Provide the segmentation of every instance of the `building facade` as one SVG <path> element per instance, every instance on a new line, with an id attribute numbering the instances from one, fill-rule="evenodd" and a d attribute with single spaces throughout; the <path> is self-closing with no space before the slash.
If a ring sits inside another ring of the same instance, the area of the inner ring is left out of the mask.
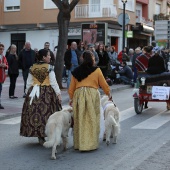
<path id="1" fill-rule="evenodd" d="M 156 39 L 154 38 L 155 22 L 153 21 L 160 19 L 164 19 L 169 20 L 169 1 L 167 0 L 136 0 L 136 23 L 133 27 L 132 25 L 133 36 L 134 35 L 132 39 L 129 39 L 128 43 L 131 44 L 132 47 L 135 47 L 135 45 L 142 47 L 146 45 L 150 45 L 152 40 Z M 162 18 L 160 17 L 161 15 L 162 17 Z"/>
<path id="2" fill-rule="evenodd" d="M 23 0 L 25 1 L 17 0 L 1 0 L 0 3 L 1 12 L 0 15 L 0 42 L 3 42 L 7 48 L 10 44 L 14 43 L 18 46 L 18 50 L 22 49 L 24 42 L 29 40 L 32 44 L 32 48 L 43 48 L 44 42 L 49 41 L 52 49 L 58 44 L 58 34 L 59 36 L 57 21 L 58 9 L 51 0 Z M 103 22 L 108 24 L 107 33 L 107 40 L 106 44 L 112 45 L 116 46 L 117 51 L 121 51 L 122 35 L 122 27 L 118 24 L 117 20 L 117 16 L 122 12 L 122 4 L 121 0 L 110 0 L 106 1 L 102 0 L 80 0 L 80 1 L 72 12 L 71 17 L 70 25 L 68 33 L 68 43 L 74 41 L 78 42 L 82 39 L 81 30 L 81 23 L 94 23 Z M 129 24 L 134 26 L 135 14 L 135 8 L 136 2 L 134 0 L 127 2 L 126 8 L 127 12 L 131 19 Z"/>
<path id="3" fill-rule="evenodd" d="M 51 0 L 14 0 L 0 0 L 0 42 L 4 43 L 7 50 L 9 45 L 13 43 L 17 45 L 18 49 L 18 53 L 23 47 L 25 41 L 30 41 L 32 44 L 32 48 L 43 48 L 44 42 L 49 41 L 51 50 L 58 44 L 58 38 L 59 34 L 57 22 L 58 9 L 55 5 Z M 107 23 L 107 35 L 105 45 L 114 45 L 117 51 L 122 50 L 122 26 L 118 22 L 119 15 L 123 12 L 123 4 L 121 0 L 80 0 L 80 1 L 71 13 L 71 17 L 68 34 L 68 45 L 73 41 L 79 42 L 82 38 L 82 33 L 81 31 L 82 23 Z M 153 15 L 154 11 L 148 10 L 150 9 L 151 1 L 155 1 L 155 4 L 157 4 L 157 0 L 127 0 L 126 7 L 126 12 L 130 19 L 130 20 L 126 26 L 126 31 L 133 31 L 133 38 L 126 38 L 126 46 L 132 47 L 136 47 L 136 45 L 147 45 L 152 38 L 153 34 Z M 162 1 L 158 1 L 161 5 L 161 11 L 165 8 L 166 4 Z M 137 30 L 138 25 L 142 25 L 142 30 Z M 154 10 L 158 11 L 158 7 Z M 142 40 L 142 44 L 140 44 L 140 40 Z"/>

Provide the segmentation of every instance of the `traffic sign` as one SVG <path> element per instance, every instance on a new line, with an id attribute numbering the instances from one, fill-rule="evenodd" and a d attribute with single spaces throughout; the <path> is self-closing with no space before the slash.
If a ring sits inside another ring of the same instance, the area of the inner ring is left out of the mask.
<path id="1" fill-rule="evenodd" d="M 118 23 L 121 25 L 123 25 L 123 13 L 120 13 L 118 17 Z M 125 25 L 129 24 L 130 20 L 130 18 L 128 14 L 126 12 L 125 15 Z"/>

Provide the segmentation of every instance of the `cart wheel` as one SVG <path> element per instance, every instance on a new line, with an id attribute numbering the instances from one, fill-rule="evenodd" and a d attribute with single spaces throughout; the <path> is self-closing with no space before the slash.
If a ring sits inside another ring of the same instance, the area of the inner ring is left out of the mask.
<path id="1" fill-rule="evenodd" d="M 143 102 L 141 105 L 138 98 L 135 98 L 134 101 L 134 105 L 135 111 L 137 114 L 141 114 L 143 109 Z"/>

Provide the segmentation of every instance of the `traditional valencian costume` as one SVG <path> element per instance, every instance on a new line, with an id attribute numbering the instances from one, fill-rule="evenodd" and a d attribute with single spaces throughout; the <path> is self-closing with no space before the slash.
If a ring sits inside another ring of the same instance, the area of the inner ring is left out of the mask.
<path id="1" fill-rule="evenodd" d="M 101 68 L 93 67 L 89 67 L 82 65 L 81 65 L 75 69 L 72 73 L 72 77 L 70 86 L 68 91 L 70 96 L 70 99 L 73 99 L 73 103 L 74 123 L 74 149 L 77 149 L 81 151 L 86 151 L 93 150 L 97 149 L 99 144 L 100 122 L 100 95 L 98 90 L 99 86 L 104 90 L 105 94 L 109 95 L 110 91 L 110 89 L 100 69 Z"/>
<path id="2" fill-rule="evenodd" d="M 60 94 L 60 90 L 57 83 L 54 71 L 52 66 L 43 62 L 39 62 L 41 63 L 34 64 L 30 69 L 30 71 L 27 82 L 27 94 L 23 105 L 21 121 L 20 135 L 22 136 L 29 137 L 45 137 L 45 126 L 48 119 L 50 115 L 57 111 L 61 110 L 61 106 L 59 103 L 58 97 L 56 97 Z"/>

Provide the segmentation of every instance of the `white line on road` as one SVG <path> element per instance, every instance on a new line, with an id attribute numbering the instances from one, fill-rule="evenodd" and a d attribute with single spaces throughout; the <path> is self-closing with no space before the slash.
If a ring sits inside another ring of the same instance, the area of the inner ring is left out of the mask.
<path id="1" fill-rule="evenodd" d="M 132 108 L 129 108 L 120 112 L 120 122 L 121 122 L 131 117 L 136 115 L 135 110 L 134 112 L 134 107 L 130 107 Z"/>
<path id="2" fill-rule="evenodd" d="M 121 122 L 136 115 L 134 108 L 135 107 L 130 107 L 132 108 L 129 108 L 120 112 L 120 122 Z M 143 111 L 142 113 L 149 109 L 151 109 L 151 107 L 148 108 L 144 110 Z"/>
<path id="3" fill-rule="evenodd" d="M 157 129 L 169 121 L 170 121 L 170 114 L 168 111 L 167 113 L 165 109 L 164 111 L 163 111 L 152 117 L 132 127 L 132 129 Z"/>
<path id="4" fill-rule="evenodd" d="M 7 115 L 4 113 L 0 113 L 0 117 L 5 116 L 3 115 Z"/>
<path id="5" fill-rule="evenodd" d="M 0 124 L 7 124 L 10 125 L 8 124 L 12 125 L 17 124 L 21 122 L 21 116 L 13 118 L 0 121 Z"/>

